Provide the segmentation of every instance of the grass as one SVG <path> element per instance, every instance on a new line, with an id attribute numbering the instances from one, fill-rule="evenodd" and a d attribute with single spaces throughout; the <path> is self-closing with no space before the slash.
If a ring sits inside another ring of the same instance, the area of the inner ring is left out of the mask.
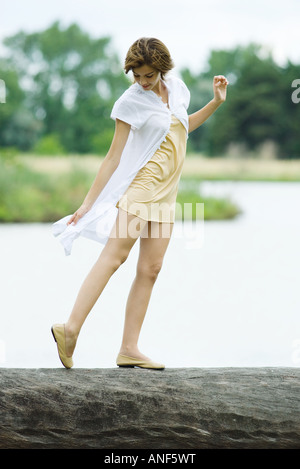
<path id="1" fill-rule="evenodd" d="M 189 219 L 194 220 L 197 218 L 196 203 L 204 203 L 204 214 L 205 220 L 217 220 L 232 219 L 236 217 L 241 212 L 239 208 L 227 198 L 204 197 L 197 192 L 190 190 L 186 190 L 184 191 L 179 191 L 176 202 L 181 205 L 182 208 L 176 214 L 176 218 L 179 219 L 184 213 L 184 220 Z M 188 213 L 184 208 L 184 204 L 191 204 L 191 209 Z"/>
<path id="2" fill-rule="evenodd" d="M 73 211 L 82 203 L 83 198 L 89 187 L 91 182 L 91 176 L 81 172 L 74 168 L 69 173 L 56 175 L 36 172 L 24 164 L 19 161 L 11 160 L 4 160 L 0 157 L 0 222 L 52 222 Z"/>
<path id="3" fill-rule="evenodd" d="M 221 157 L 207 158 L 202 155 L 189 154 L 186 158 L 183 169 L 182 177 L 200 180 L 227 180 L 250 181 L 300 181 L 300 160 L 283 160 L 252 157 L 243 158 L 231 157 Z M 104 158 L 94 155 L 74 155 L 55 157 L 51 156 L 21 155 L 17 159 L 23 162 L 32 169 L 41 173 L 53 174 L 57 175 L 71 171 L 74 166 L 81 170 L 95 174 Z"/>
<path id="4" fill-rule="evenodd" d="M 20 155 L 16 154 L 0 158 L 0 222 L 53 222 L 66 215 L 75 211 L 81 204 L 99 168 L 103 158 L 93 155 L 80 156 L 76 155 L 53 157 L 30 155 Z M 202 156 L 187 155 L 179 187 L 177 201 L 182 207 L 184 203 L 192 203 L 193 209 L 190 216 L 193 220 L 196 215 L 195 211 L 196 203 L 204 203 L 205 215 L 205 220 L 212 220 L 231 219 L 237 216 L 240 212 L 239 208 L 227 198 L 202 197 L 200 189 L 202 180 L 274 181 L 300 181 L 300 161 L 264 160 L 259 160 L 255 158 L 242 159 L 234 158 L 206 158 Z M 179 219 L 181 214 L 176 214 Z"/>
<path id="5" fill-rule="evenodd" d="M 219 157 L 209 158 L 199 155 L 189 155 L 186 159 L 183 174 L 187 178 L 216 181 L 221 180 L 248 181 L 268 181 L 273 182 L 300 181 L 300 160 L 259 159 L 254 157 L 248 158 L 237 158 Z"/>

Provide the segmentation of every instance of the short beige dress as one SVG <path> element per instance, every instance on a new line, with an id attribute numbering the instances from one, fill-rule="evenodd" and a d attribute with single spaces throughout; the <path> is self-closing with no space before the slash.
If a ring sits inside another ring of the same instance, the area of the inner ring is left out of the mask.
<path id="1" fill-rule="evenodd" d="M 116 205 L 129 213 L 145 220 L 161 222 L 174 223 L 175 217 L 175 206 L 179 182 L 184 162 L 186 151 L 186 130 L 182 123 L 172 114 L 172 120 L 169 132 L 160 147 L 146 164 L 137 174 L 126 191 Z"/>

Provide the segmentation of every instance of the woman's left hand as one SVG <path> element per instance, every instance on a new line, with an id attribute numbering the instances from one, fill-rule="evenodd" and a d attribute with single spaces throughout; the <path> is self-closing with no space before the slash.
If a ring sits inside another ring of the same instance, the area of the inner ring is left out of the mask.
<path id="1" fill-rule="evenodd" d="M 214 76 L 213 82 L 214 98 L 216 102 L 221 103 L 225 101 L 226 100 L 226 96 L 227 86 L 229 82 L 227 81 L 226 77 L 225 77 L 221 75 L 217 75 L 219 76 Z"/>

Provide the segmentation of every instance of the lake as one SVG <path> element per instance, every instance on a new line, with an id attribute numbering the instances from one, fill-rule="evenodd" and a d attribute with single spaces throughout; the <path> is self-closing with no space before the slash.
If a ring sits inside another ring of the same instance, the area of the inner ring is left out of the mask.
<path id="1" fill-rule="evenodd" d="M 195 225 L 176 222 L 163 267 L 156 282 L 140 338 L 140 350 L 154 360 L 164 362 L 167 367 L 230 367 L 283 366 L 292 367 L 300 365 L 300 296 L 299 280 L 300 258 L 300 183 L 229 182 L 206 182 L 201 185 L 203 193 L 231 197 L 241 208 L 244 213 L 234 220 L 205 222 L 199 235 L 200 243 L 189 243 L 189 232 Z M 51 224 L 1 224 L 0 228 L 1 290 L 0 367 L 40 368 L 61 367 L 50 330 L 52 323 L 66 321 L 80 286 L 102 248 L 98 243 L 82 238 L 75 241 L 71 256 L 66 257 L 58 240 L 51 235 Z M 139 247 L 137 242 L 127 260 L 113 276 L 89 316 L 81 332 L 74 356 L 74 366 L 90 368 L 114 367 L 121 340 L 126 300 L 134 276 Z"/>

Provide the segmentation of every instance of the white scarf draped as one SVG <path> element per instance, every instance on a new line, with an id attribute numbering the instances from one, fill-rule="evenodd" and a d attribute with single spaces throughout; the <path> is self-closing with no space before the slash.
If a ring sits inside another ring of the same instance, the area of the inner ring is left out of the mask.
<path id="1" fill-rule="evenodd" d="M 54 236 L 60 236 L 60 241 L 63 246 L 66 255 L 70 255 L 73 243 L 77 237 L 82 236 L 99 242 L 103 244 L 107 242 L 117 216 L 118 210 L 116 205 L 131 183 L 140 169 L 149 161 L 165 139 L 169 131 L 172 113 L 182 122 L 188 132 L 188 119 L 187 110 L 190 99 L 190 93 L 183 81 L 176 77 L 170 76 L 164 80 L 169 92 L 169 107 L 152 91 L 146 91 L 136 83 L 130 86 L 114 104 L 111 115 L 112 120 L 117 118 L 130 124 L 131 128 L 127 142 L 121 156 L 120 163 L 89 211 L 74 225 L 66 225 L 71 215 L 66 216 L 53 224 L 52 229 Z"/>

